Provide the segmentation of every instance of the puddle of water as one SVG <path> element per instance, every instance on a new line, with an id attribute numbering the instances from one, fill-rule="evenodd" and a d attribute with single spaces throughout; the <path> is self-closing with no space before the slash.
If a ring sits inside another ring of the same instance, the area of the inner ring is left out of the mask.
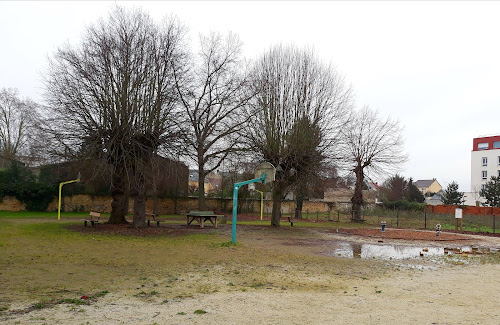
<path id="1" fill-rule="evenodd" d="M 350 258 L 373 259 L 393 259 L 397 260 L 437 256 L 460 254 L 462 256 L 467 256 L 470 254 L 485 254 L 497 251 L 496 249 L 483 248 L 467 246 L 447 248 L 439 247 L 422 247 L 414 246 L 392 245 L 361 244 L 344 242 L 339 244 L 338 248 L 333 251 L 331 255 L 336 256 Z"/>

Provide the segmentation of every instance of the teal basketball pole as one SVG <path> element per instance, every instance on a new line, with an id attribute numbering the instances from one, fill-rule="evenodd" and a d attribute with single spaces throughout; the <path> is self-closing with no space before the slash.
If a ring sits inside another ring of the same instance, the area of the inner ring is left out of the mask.
<path id="1" fill-rule="evenodd" d="M 236 240 L 236 234 L 237 212 L 237 207 L 238 191 L 241 186 L 253 183 L 260 182 L 264 183 L 265 181 L 265 174 L 264 172 L 260 178 L 259 178 L 237 183 L 234 184 L 233 197 L 233 209 L 232 230 L 232 243 L 235 244 Z"/>

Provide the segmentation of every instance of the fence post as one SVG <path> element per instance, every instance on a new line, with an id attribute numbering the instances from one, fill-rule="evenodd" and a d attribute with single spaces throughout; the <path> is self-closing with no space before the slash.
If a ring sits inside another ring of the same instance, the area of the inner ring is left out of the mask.
<path id="1" fill-rule="evenodd" d="M 337 217 L 337 222 L 339 222 L 340 214 L 339 210 L 337 211 L 338 219 Z"/>
<path id="2" fill-rule="evenodd" d="M 424 208 L 424 229 L 427 229 L 427 215 L 425 207 Z"/>
<path id="3" fill-rule="evenodd" d="M 496 219 L 494 214 L 493 217 L 493 233 L 495 233 L 495 219 Z"/>
<path id="4" fill-rule="evenodd" d="M 395 210 L 397 211 L 397 226 L 399 229 L 399 209 Z"/>

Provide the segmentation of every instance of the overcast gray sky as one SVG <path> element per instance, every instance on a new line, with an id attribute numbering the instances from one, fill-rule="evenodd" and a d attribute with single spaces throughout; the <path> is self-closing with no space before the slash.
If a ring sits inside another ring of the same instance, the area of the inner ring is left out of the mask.
<path id="1" fill-rule="evenodd" d="M 368 1 L 340 2 L 283 1 L 219 2 L 129 2 L 117 2 L 126 7 L 141 7 L 158 20 L 168 14 L 174 14 L 189 27 L 192 41 L 196 41 L 199 33 L 214 31 L 238 33 L 244 44 L 244 54 L 252 60 L 272 45 L 281 42 L 313 47 L 322 59 L 335 65 L 355 90 L 357 107 L 366 105 L 379 110 L 381 115 L 398 119 L 404 127 L 405 146 L 410 158 L 400 173 L 415 180 L 437 178 L 443 187 L 453 180 L 458 182 L 462 191 L 470 191 L 470 155 L 473 137 L 500 134 L 500 43 L 498 37 L 500 30 L 500 2 L 433 1 L 389 2 Z M 48 59 L 58 46 L 66 42 L 77 44 L 84 27 L 100 17 L 106 17 L 114 2 L 2 2 L 0 8 L 0 87 L 16 87 L 22 94 L 42 103 L 43 86 L 40 80 Z"/>

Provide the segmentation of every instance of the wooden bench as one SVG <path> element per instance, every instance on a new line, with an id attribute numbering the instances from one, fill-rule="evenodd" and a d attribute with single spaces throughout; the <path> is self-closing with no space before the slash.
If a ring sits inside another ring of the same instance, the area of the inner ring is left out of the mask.
<path id="1" fill-rule="evenodd" d="M 290 223 L 293 228 L 294 222 L 291 218 L 292 217 L 281 217 L 280 222 L 290 222 Z"/>
<path id="2" fill-rule="evenodd" d="M 159 226 L 160 222 L 163 222 L 167 220 L 163 220 L 159 219 L 158 218 L 155 213 L 150 213 L 146 212 L 145 215 L 145 220 L 147 224 L 147 226 L 150 226 L 151 221 L 157 223 L 157 226 Z M 133 215 L 128 215 L 127 214 L 126 219 L 127 222 L 132 224 L 133 222 Z"/>
<path id="3" fill-rule="evenodd" d="M 84 226 L 87 227 L 87 225 L 90 221 L 91 224 L 91 227 L 95 227 L 93 226 L 97 223 L 99 223 L 101 214 L 97 212 L 90 212 L 89 217 L 90 218 L 82 219 L 84 222 Z"/>
<path id="4" fill-rule="evenodd" d="M 150 222 L 152 221 L 157 223 L 157 227 L 161 226 L 160 225 L 160 221 L 161 222 L 167 221 L 163 219 L 158 219 L 158 217 L 153 213 L 146 213 L 147 223 L 148 227 L 150 226 Z"/>
<path id="5" fill-rule="evenodd" d="M 217 221 L 218 217 L 223 217 L 223 215 L 215 215 L 213 211 L 190 211 L 187 215 L 187 225 L 189 225 L 195 220 L 198 222 L 201 228 L 204 228 L 205 222 L 206 220 L 210 221 L 212 225 L 216 228 L 217 228 Z"/>

